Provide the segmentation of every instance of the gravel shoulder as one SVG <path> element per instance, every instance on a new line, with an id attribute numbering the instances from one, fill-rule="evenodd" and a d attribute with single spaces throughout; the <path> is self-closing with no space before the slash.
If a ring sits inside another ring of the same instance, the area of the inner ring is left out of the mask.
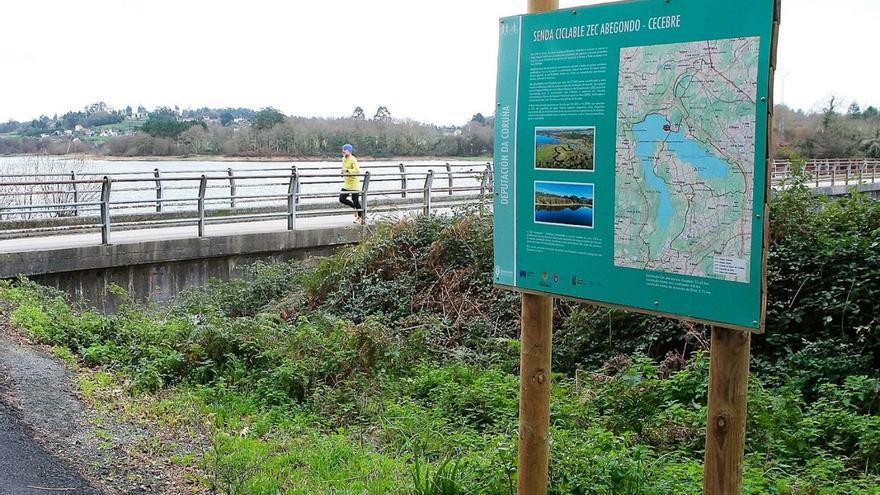
<path id="1" fill-rule="evenodd" d="M 48 492 L 61 492 L 90 495 L 101 495 L 105 492 L 96 488 L 80 474 L 72 465 L 56 456 L 35 439 L 36 433 L 25 423 L 17 409 L 11 406 L 4 400 L 6 389 L 2 382 L 6 377 L 4 373 L 0 378 L 0 495 L 19 495 L 44 494 Z"/>
<path id="2" fill-rule="evenodd" d="M 5 315 L 0 312 L 0 494 L 75 493 L 94 495 L 139 494 L 179 494 L 200 492 L 195 484 L 184 479 L 184 472 L 169 462 L 170 454 L 158 459 L 144 454 L 143 446 L 173 441 L 159 426 L 136 424 L 115 415 L 93 409 L 78 395 L 75 383 L 76 376 L 66 364 L 41 347 L 33 345 L 9 325 Z M 181 451 L 175 442 L 166 452 Z M 182 449 L 192 453 L 192 445 Z"/>

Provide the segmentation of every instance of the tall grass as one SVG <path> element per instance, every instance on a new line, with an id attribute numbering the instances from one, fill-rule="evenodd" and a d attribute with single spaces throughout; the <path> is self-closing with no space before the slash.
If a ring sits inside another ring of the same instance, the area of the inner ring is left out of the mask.
<path id="1" fill-rule="evenodd" d="M 476 214 L 451 218 L 425 218 L 382 225 L 373 238 L 308 267 L 297 264 L 259 264 L 252 267 L 250 282 L 217 283 L 186 293 L 169 308 L 143 308 L 126 299 L 115 316 L 73 308 L 61 294 L 24 280 L 0 284 L 0 297 L 13 322 L 38 341 L 58 346 L 83 365 L 113 374 L 136 402 L 163 397 L 159 424 L 208 424 L 209 449 L 198 460 L 204 486 L 222 493 L 511 494 L 516 482 L 518 379 L 518 297 L 491 287 L 491 225 Z M 771 288 L 768 336 L 756 338 L 747 427 L 745 494 L 876 494 L 880 485 L 880 376 L 877 372 L 879 327 L 876 242 L 880 228 L 880 205 L 859 198 L 824 203 L 792 190 L 774 206 L 775 236 L 770 257 Z M 555 307 L 554 379 L 551 416 L 551 494 L 701 494 L 708 363 L 702 327 L 562 302 Z"/>

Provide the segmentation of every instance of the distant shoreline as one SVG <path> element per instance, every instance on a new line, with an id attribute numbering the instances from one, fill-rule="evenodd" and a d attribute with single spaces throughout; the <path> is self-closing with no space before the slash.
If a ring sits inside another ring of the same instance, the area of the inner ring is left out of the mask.
<path id="1" fill-rule="evenodd" d="M 172 161 L 215 162 L 301 162 L 334 161 L 341 160 L 341 157 L 327 156 L 297 157 L 274 156 L 268 157 L 246 157 L 219 155 L 187 155 L 165 156 L 116 156 L 85 154 L 56 155 L 40 154 L 12 154 L 10 155 L 0 155 L 0 158 L 16 158 L 49 157 L 55 159 L 65 160 L 69 159 L 99 161 L 116 161 L 120 162 L 133 161 L 163 162 Z M 399 162 L 428 161 L 457 162 L 491 162 L 493 158 L 488 156 L 480 157 L 453 157 L 435 156 L 383 157 L 361 156 L 356 155 L 360 161 L 395 161 Z"/>
<path id="2" fill-rule="evenodd" d="M 539 203 L 535 203 L 535 207 L 544 207 L 548 208 L 561 207 L 570 207 L 575 206 L 592 208 L 592 204 L 578 203 L 552 204 Z"/>

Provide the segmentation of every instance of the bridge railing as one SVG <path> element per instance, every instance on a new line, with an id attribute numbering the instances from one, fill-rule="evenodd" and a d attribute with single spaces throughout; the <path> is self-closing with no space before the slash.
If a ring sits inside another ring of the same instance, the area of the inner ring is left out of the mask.
<path id="1" fill-rule="evenodd" d="M 854 185 L 880 181 L 880 159 L 863 158 L 853 159 L 841 159 L 809 159 L 804 162 L 802 172 L 808 177 L 809 183 L 815 187 L 825 186 Z M 772 184 L 777 185 L 791 178 L 795 171 L 792 162 L 788 160 L 772 160 L 771 177 Z"/>
<path id="2" fill-rule="evenodd" d="M 296 229 L 297 219 L 352 214 L 353 209 L 342 207 L 336 200 L 340 194 L 342 174 L 329 173 L 340 169 L 334 165 L 221 171 L 139 172 L 98 178 L 89 175 L 21 174 L 0 176 L 0 236 L 8 238 L 100 230 L 103 243 L 110 243 L 113 230 L 157 227 L 196 226 L 197 236 L 204 236 L 209 224 L 287 219 L 287 229 Z M 443 165 L 401 164 L 396 167 L 368 167 L 358 176 L 362 183 L 360 211 L 364 217 L 385 212 L 397 212 L 415 209 L 427 214 L 437 209 L 468 203 L 478 204 L 483 208 L 490 201 L 493 181 L 491 164 L 447 164 Z"/>
<path id="3" fill-rule="evenodd" d="M 229 206 L 234 209 L 239 203 L 239 191 L 243 189 L 281 186 L 285 184 L 261 181 L 243 182 L 247 175 L 262 175 L 257 179 L 270 178 L 272 174 L 287 174 L 294 168 L 303 173 L 316 173 L 323 174 L 327 171 L 337 171 L 341 168 L 336 165 L 304 165 L 292 167 L 232 168 L 225 169 L 163 170 L 157 168 L 150 171 L 136 171 L 113 174 L 101 172 L 77 172 L 0 174 L 0 183 L 38 181 L 45 184 L 23 187 L 13 191 L 14 185 L 9 185 L 4 190 L 0 190 L 0 208 L 13 207 L 17 201 L 9 201 L 16 196 L 19 204 L 27 204 L 37 197 L 54 195 L 55 202 L 77 204 L 81 198 L 95 199 L 99 194 L 98 188 L 93 185 L 78 183 L 78 179 L 100 180 L 105 174 L 116 179 L 150 177 L 154 179 L 138 186 L 130 186 L 122 189 L 116 188 L 117 192 L 139 193 L 143 196 L 148 190 L 160 200 L 168 196 L 173 196 L 175 191 L 191 189 L 192 185 L 163 185 L 164 178 L 204 174 L 208 175 L 225 174 L 225 179 L 209 185 L 209 190 L 227 189 L 230 197 Z M 487 169 L 491 172 L 491 162 L 477 163 L 411 164 L 401 163 L 393 165 L 376 165 L 368 164 L 361 167 L 365 171 L 388 173 L 392 170 L 399 177 L 402 189 L 407 189 L 407 172 L 434 170 L 436 178 L 445 179 L 451 188 L 458 172 L 480 172 Z M 59 216 L 76 216 L 80 214 L 80 208 L 57 211 Z M 53 190 L 51 184 L 63 180 L 71 181 L 67 188 Z M 162 201 L 157 201 L 154 207 L 156 212 L 163 212 Z M 245 197 L 243 203 L 254 202 Z M 400 194 L 406 198 L 406 191 Z"/>
<path id="4" fill-rule="evenodd" d="M 224 170 L 153 170 L 106 175 L 93 172 L 75 172 L 48 174 L 0 174 L 0 239 L 101 230 L 103 242 L 110 242 L 112 231 L 156 227 L 195 226 L 200 237 L 211 224 L 287 219 L 288 229 L 296 229 L 296 219 L 351 214 L 353 209 L 341 207 L 335 200 L 340 193 L 342 178 L 337 165 L 304 165 L 290 167 L 228 168 Z M 426 213 L 464 203 L 487 204 L 491 198 L 493 179 L 492 163 L 399 164 L 393 165 L 362 165 L 362 213 L 371 215 L 395 211 L 417 210 Z M 880 159 L 815 159 L 804 162 L 803 169 L 815 187 L 880 182 Z M 773 160 L 771 168 L 771 181 L 778 186 L 793 176 L 793 164 L 784 160 Z"/>

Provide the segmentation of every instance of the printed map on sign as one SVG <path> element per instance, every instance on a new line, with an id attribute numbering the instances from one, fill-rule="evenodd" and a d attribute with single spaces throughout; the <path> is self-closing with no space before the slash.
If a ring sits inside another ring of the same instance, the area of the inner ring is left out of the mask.
<path id="1" fill-rule="evenodd" d="M 620 50 L 616 155 L 616 184 L 614 264 L 618 266 L 743 282 L 749 281 L 753 203 L 757 79 L 758 75 L 759 37 L 624 48 Z"/>

